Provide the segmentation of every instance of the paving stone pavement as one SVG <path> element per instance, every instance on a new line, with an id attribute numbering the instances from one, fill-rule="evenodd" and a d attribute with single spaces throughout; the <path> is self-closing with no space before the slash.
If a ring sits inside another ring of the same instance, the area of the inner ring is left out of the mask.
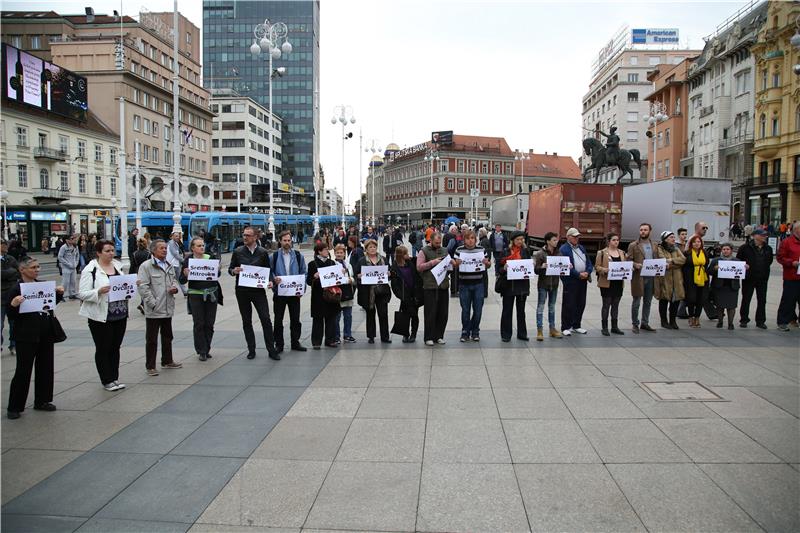
<path id="1" fill-rule="evenodd" d="M 704 318 L 703 328 L 603 337 L 599 334 L 599 290 L 591 285 L 584 323 L 590 334 L 561 340 L 499 342 L 499 299 L 492 292 L 484 308 L 481 343 L 459 343 L 459 301 L 451 299 L 445 346 L 365 343 L 365 313 L 354 309 L 355 343 L 336 350 L 289 352 L 276 364 L 259 348 L 257 359 L 247 361 L 230 277 L 222 281 L 229 303 L 218 312 L 212 360 L 199 362 L 192 349 L 191 320 L 180 303 L 175 320 L 175 358 L 185 365 L 152 378 L 144 373 L 143 319 L 134 309 L 122 353 L 121 379 L 129 388 L 112 394 L 101 389 L 94 365 L 91 337 L 74 301 L 59 305 L 58 314 L 70 338 L 56 347 L 55 414 L 26 410 L 18 421 L 2 420 L 2 531 L 200 532 L 351 531 L 800 531 L 800 331 L 718 330 Z M 658 401 L 641 386 L 642 381 L 698 381 L 723 398 L 715 402 Z M 4 402 L 16 362 L 6 352 L 0 361 Z M 781 289 L 777 267 L 770 282 L 768 316 L 774 318 Z M 303 300 L 304 344 L 310 344 L 309 299 Z M 529 331 L 535 331 L 535 296 L 527 304 Z M 622 323 L 627 326 L 631 299 L 626 292 L 621 304 Z"/>

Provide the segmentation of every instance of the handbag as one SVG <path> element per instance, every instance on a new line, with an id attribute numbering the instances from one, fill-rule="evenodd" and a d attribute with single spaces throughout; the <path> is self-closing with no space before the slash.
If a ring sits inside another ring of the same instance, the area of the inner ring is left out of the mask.
<path id="1" fill-rule="evenodd" d="M 323 289 L 322 295 L 323 301 L 330 303 L 340 303 L 342 296 L 342 289 L 336 286 L 328 287 Z"/>
<path id="2" fill-rule="evenodd" d="M 57 317 L 53 315 L 51 318 L 52 338 L 54 343 L 59 343 L 64 342 L 67 338 L 67 336 Z"/>
<path id="3" fill-rule="evenodd" d="M 379 298 L 384 298 L 391 295 L 391 290 L 388 284 L 378 284 L 374 286 L 374 294 L 376 298 L 381 297 Z"/>
<path id="4" fill-rule="evenodd" d="M 508 281 L 504 272 L 497 275 L 494 288 L 495 292 L 499 294 L 503 294 L 507 290 L 508 286 Z"/>
<path id="5" fill-rule="evenodd" d="M 411 318 L 410 314 L 404 311 L 394 311 L 394 324 L 391 330 L 392 334 L 400 335 L 407 338 L 410 334 L 410 324 Z"/>

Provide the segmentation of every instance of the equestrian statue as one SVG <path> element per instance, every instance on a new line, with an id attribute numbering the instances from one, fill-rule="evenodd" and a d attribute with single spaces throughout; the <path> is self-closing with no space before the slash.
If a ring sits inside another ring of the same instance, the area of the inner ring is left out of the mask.
<path id="1" fill-rule="evenodd" d="M 602 168 L 616 166 L 622 172 L 615 183 L 619 183 L 626 174 L 630 175 L 631 182 L 633 182 L 633 174 L 630 167 L 631 159 L 641 168 L 640 152 L 636 149 L 627 150 L 619 148 L 620 139 L 616 134 L 617 128 L 613 125 L 608 134 L 601 131 L 597 132 L 608 139 L 604 147 L 602 142 L 594 137 L 585 138 L 582 143 L 585 154 L 591 157 L 592 164 L 583 171 L 583 178 L 585 182 L 596 182 L 599 172 Z M 595 171 L 591 177 L 587 179 L 587 175 L 591 170 Z"/>

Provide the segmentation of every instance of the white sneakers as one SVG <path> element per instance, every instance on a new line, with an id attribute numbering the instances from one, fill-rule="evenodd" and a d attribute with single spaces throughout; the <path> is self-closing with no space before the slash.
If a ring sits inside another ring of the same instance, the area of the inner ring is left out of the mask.
<path id="1" fill-rule="evenodd" d="M 441 338 L 436 341 L 437 344 L 442 345 L 446 344 L 446 341 L 443 339 Z"/>
<path id="2" fill-rule="evenodd" d="M 566 329 L 562 331 L 562 335 L 566 337 L 571 336 L 572 334 L 572 330 L 568 329 Z"/>
<path id="3" fill-rule="evenodd" d="M 445 342 L 443 338 L 442 340 L 441 338 L 436 341 L 430 340 L 425 341 L 425 345 L 428 346 L 434 346 L 434 344 L 437 344 L 442 345 L 446 344 L 446 340 Z"/>
<path id="4" fill-rule="evenodd" d="M 434 341 L 430 340 L 426 340 L 428 341 L 425 341 L 425 345 L 428 346 L 434 346 Z"/>
<path id="5" fill-rule="evenodd" d="M 117 381 L 113 381 L 103 385 L 104 389 L 108 391 L 115 391 L 119 390 L 127 388 L 126 387 L 126 385 L 118 382 Z"/>
<path id="6" fill-rule="evenodd" d="M 572 332 L 580 334 L 586 334 L 589 332 L 585 329 L 583 328 L 574 328 L 573 327 Z"/>

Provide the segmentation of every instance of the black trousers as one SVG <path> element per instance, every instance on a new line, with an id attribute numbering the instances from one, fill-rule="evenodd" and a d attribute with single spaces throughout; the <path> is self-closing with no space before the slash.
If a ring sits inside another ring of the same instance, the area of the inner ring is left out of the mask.
<path id="1" fill-rule="evenodd" d="M 687 294 L 687 313 L 689 317 L 699 318 L 700 317 L 706 302 L 706 297 L 704 297 L 704 291 L 708 289 L 704 287 L 695 285 L 696 284 L 691 284 L 688 289 L 690 291 L 694 294 L 693 302 L 688 301 L 689 299 L 689 294 Z"/>
<path id="2" fill-rule="evenodd" d="M 680 301 L 659 300 L 659 312 L 660 318 L 662 323 L 668 323 L 676 321 Z"/>
<path id="3" fill-rule="evenodd" d="M 247 346 L 249 353 L 254 353 L 256 348 L 256 342 L 252 322 L 252 305 L 256 310 L 262 327 L 265 345 L 268 352 L 272 354 L 275 350 L 273 338 L 273 329 L 269 314 L 268 300 L 265 291 L 256 289 L 258 290 L 236 290 L 236 297 L 243 324 L 243 329 L 245 336 Z"/>
<path id="4" fill-rule="evenodd" d="M 102 323 L 104 322 L 88 320 L 88 324 L 95 346 L 95 362 L 100 380 L 103 385 L 119 380 L 120 348 L 126 332 L 127 319 Z"/>
<path id="5" fill-rule="evenodd" d="M 157 351 L 159 334 L 161 338 L 161 361 L 162 365 L 168 364 L 173 362 L 172 349 L 172 344 L 173 334 L 171 322 L 172 318 L 146 318 L 146 326 L 145 330 L 146 344 L 146 369 L 156 369 L 155 363 Z"/>
<path id="6" fill-rule="evenodd" d="M 288 307 L 289 313 L 291 341 L 291 346 L 296 346 L 300 344 L 300 339 L 302 330 L 302 326 L 300 318 L 300 297 L 290 296 L 276 296 L 273 297 L 274 315 L 274 328 L 273 333 L 275 345 L 279 349 L 284 347 L 283 322 L 285 311 Z"/>
<path id="7" fill-rule="evenodd" d="M 383 300 L 376 300 L 375 305 L 371 308 L 365 308 L 366 314 L 366 323 L 367 337 L 370 339 L 374 339 L 376 335 L 376 312 L 379 324 L 381 340 L 390 340 L 388 317 L 388 302 Z"/>
<path id="8" fill-rule="evenodd" d="M 53 397 L 54 365 L 54 344 L 50 339 L 36 342 L 16 342 L 16 370 L 10 385 L 8 411 L 20 412 L 24 410 L 30 386 L 31 375 L 35 366 L 35 380 L 34 405 L 41 405 L 52 401 Z"/>
<path id="9" fill-rule="evenodd" d="M 602 296 L 601 319 L 604 329 L 608 322 L 609 312 L 613 322 L 616 323 L 618 319 L 618 313 L 621 296 L 617 296 L 608 294 Z"/>
<path id="10" fill-rule="evenodd" d="M 582 318 L 586 304 L 586 298 L 588 282 L 584 280 L 576 280 L 563 278 L 563 289 L 561 315 L 562 326 L 562 330 L 572 329 L 576 329 L 581 327 Z"/>
<path id="11" fill-rule="evenodd" d="M 336 341 L 336 315 L 320 317 L 314 317 L 312 320 L 312 329 L 311 336 L 312 346 L 321 346 L 324 336 L 324 341 L 327 345 Z"/>
<path id="12" fill-rule="evenodd" d="M 444 337 L 444 333 L 448 318 L 449 294 L 447 289 L 435 289 L 424 289 L 424 341 L 435 341 Z"/>
<path id="13" fill-rule="evenodd" d="M 458 271 L 455 267 L 453 270 L 448 273 L 450 280 L 449 287 L 451 296 L 456 296 L 459 292 L 458 275 Z"/>
<path id="14" fill-rule="evenodd" d="M 750 319 L 749 314 L 751 301 L 755 291 L 757 301 L 755 317 L 756 324 L 766 324 L 766 313 L 765 309 L 768 283 L 768 279 L 762 280 L 749 281 L 746 279 L 741 283 L 742 291 L 742 299 L 740 309 L 740 323 L 749 323 Z"/>
<path id="15" fill-rule="evenodd" d="M 410 318 L 410 324 L 411 328 L 410 332 L 412 337 L 416 337 L 419 327 L 420 320 L 418 314 L 419 307 L 417 305 L 401 301 L 399 309 L 402 312 L 409 314 Z"/>
<path id="16" fill-rule="evenodd" d="M 502 303 L 500 327 L 502 339 L 510 339 L 512 335 L 512 319 L 514 311 L 516 305 L 517 331 L 517 337 L 527 337 L 527 331 L 525 309 L 527 295 L 507 295 L 503 294 Z"/>
<path id="17" fill-rule="evenodd" d="M 207 355 L 210 353 L 211 345 L 214 333 L 214 328 L 218 304 L 216 301 L 212 302 L 208 300 L 204 300 L 203 295 L 188 294 L 188 304 L 190 308 L 193 322 L 193 336 L 195 352 L 199 355 Z"/>
<path id="18" fill-rule="evenodd" d="M 800 280 L 783 280 L 783 289 L 777 314 L 777 323 L 780 325 L 785 325 L 792 321 L 797 319 L 796 311 L 800 301 Z"/>

